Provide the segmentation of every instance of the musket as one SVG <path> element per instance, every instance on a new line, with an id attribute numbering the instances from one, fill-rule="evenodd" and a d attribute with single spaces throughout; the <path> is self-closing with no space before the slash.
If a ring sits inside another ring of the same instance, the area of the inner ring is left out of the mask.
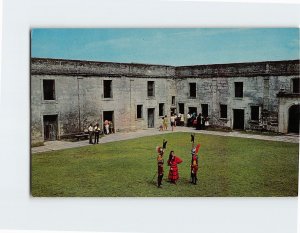
<path id="1" fill-rule="evenodd" d="M 152 183 L 154 179 L 158 172 L 156 171 L 151 181 Z"/>
<path id="2" fill-rule="evenodd" d="M 167 142 L 164 138 L 163 141 L 163 146 L 162 147 L 165 151 L 167 143 L 168 141 Z"/>
<path id="3" fill-rule="evenodd" d="M 195 133 L 191 134 L 192 150 L 194 147 L 195 137 Z"/>

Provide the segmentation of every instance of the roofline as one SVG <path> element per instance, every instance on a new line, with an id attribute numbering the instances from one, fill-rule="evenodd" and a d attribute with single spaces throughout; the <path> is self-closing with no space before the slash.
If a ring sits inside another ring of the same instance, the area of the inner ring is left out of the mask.
<path id="1" fill-rule="evenodd" d="M 224 63 L 206 64 L 193 65 L 181 66 L 176 66 L 176 68 L 182 68 L 199 67 L 203 67 L 212 66 L 210 67 L 217 66 L 229 66 L 242 65 L 259 64 L 267 64 L 274 63 L 272 64 L 281 63 L 296 63 L 296 62 L 300 63 L 300 59 L 295 59 L 293 60 L 271 60 L 267 61 L 251 62 L 244 62 L 228 63 Z"/>
<path id="2" fill-rule="evenodd" d="M 110 64 L 131 65 L 143 65 L 148 66 L 146 65 L 153 66 L 167 67 L 176 68 L 194 67 L 213 66 L 223 66 L 242 65 L 257 64 L 278 63 L 292 63 L 296 62 L 300 63 L 300 59 L 286 60 L 274 60 L 262 61 L 254 62 L 256 61 L 250 62 L 243 62 L 223 63 L 206 64 L 190 65 L 179 66 L 165 65 L 159 64 L 141 63 L 137 63 L 131 62 L 133 63 L 119 62 L 113 62 L 101 61 L 72 59 L 52 58 L 32 57 L 31 56 L 31 60 L 39 60 L 58 61 L 62 61 L 90 63 L 99 64 Z"/>
<path id="3" fill-rule="evenodd" d="M 95 61 L 73 60 L 46 58 L 31 58 L 31 74 L 38 75 L 62 75 L 85 76 L 110 76 L 147 77 L 160 78 L 158 77 L 185 78 L 197 78 L 230 77 L 243 77 L 266 76 L 290 76 L 295 75 L 299 76 L 300 64 L 300 60 L 263 61 L 259 62 L 228 63 L 224 64 L 197 65 L 187 66 L 175 66 L 159 65 L 136 63 L 126 63 L 104 62 Z"/>
<path id="4" fill-rule="evenodd" d="M 105 62 L 101 61 L 85 60 L 68 59 L 54 58 L 45 58 L 35 57 L 31 57 L 31 60 L 38 60 L 53 61 L 57 61 L 74 62 L 90 63 L 97 64 L 111 64 L 128 65 L 137 65 L 146 66 L 150 66 L 167 67 L 174 68 L 177 66 L 165 65 L 158 64 L 140 63 L 133 63 L 135 62 L 130 63 L 114 62 Z"/>

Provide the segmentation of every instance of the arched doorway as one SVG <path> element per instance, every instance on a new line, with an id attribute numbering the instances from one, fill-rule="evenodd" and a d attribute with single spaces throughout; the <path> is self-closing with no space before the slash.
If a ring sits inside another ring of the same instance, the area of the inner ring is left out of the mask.
<path id="1" fill-rule="evenodd" d="M 288 128 L 288 132 L 291 133 L 295 133 L 299 134 L 299 121 L 300 105 L 294 105 L 289 108 L 289 115 Z"/>

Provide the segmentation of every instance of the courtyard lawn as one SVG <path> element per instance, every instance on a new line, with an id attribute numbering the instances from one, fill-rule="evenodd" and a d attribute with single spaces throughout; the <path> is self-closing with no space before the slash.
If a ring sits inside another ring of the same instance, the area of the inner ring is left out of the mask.
<path id="1" fill-rule="evenodd" d="M 82 196 L 89 197 L 110 197 L 114 196 L 121 197 L 151 197 L 162 196 L 166 197 L 235 196 L 297 196 L 298 188 L 298 144 L 229 137 L 196 134 L 195 142 L 201 144 L 199 160 L 198 181 L 197 186 L 189 183 L 190 174 L 191 146 L 189 133 L 170 133 L 168 134 L 139 138 L 131 140 L 95 145 L 72 149 L 36 154 L 32 154 L 31 163 L 31 192 L 33 196 L 45 196 L 50 197 L 54 196 L 73 197 Z M 168 140 L 167 149 L 165 155 L 165 172 L 163 180 L 163 188 L 159 189 L 156 186 L 156 175 L 152 181 L 157 169 L 156 160 L 157 155 L 155 147 L 162 144 L 164 138 Z M 171 149 L 184 161 L 179 166 L 180 179 L 176 185 L 167 182 L 168 172 L 167 160 Z"/>

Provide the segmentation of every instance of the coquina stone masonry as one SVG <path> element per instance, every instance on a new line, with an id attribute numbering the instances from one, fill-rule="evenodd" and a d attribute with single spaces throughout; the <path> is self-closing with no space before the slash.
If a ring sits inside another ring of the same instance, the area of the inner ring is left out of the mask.
<path id="1" fill-rule="evenodd" d="M 169 120 L 171 107 L 177 112 L 186 115 L 191 108 L 199 113 L 203 111 L 203 105 L 207 106 L 209 122 L 212 127 L 219 127 L 234 128 L 238 117 L 242 118 L 243 129 L 262 129 L 285 133 L 288 133 L 289 109 L 292 105 L 299 105 L 299 93 L 293 93 L 295 83 L 294 79 L 299 79 L 299 60 L 227 64 L 186 66 L 172 66 L 126 63 L 101 62 L 57 59 L 31 58 L 31 136 L 33 142 L 44 141 L 47 133 L 55 132 L 54 139 L 59 139 L 66 135 L 77 134 L 87 129 L 90 123 L 103 125 L 105 114 L 111 114 L 114 131 L 131 131 L 153 127 L 160 127 L 162 115 L 167 115 Z M 45 86 L 49 84 L 44 80 L 50 80 L 51 87 L 46 87 L 48 91 L 52 88 L 53 95 L 50 99 L 45 98 Z M 253 106 L 259 107 L 258 120 L 252 120 L 251 111 Z M 242 83 L 242 97 L 236 97 L 236 82 Z M 220 105 L 226 105 L 227 110 L 225 118 L 220 115 Z M 235 109 L 243 110 L 243 115 L 234 115 Z M 191 84 L 197 89 L 191 96 Z M 106 88 L 110 88 L 108 97 L 104 93 Z"/>

